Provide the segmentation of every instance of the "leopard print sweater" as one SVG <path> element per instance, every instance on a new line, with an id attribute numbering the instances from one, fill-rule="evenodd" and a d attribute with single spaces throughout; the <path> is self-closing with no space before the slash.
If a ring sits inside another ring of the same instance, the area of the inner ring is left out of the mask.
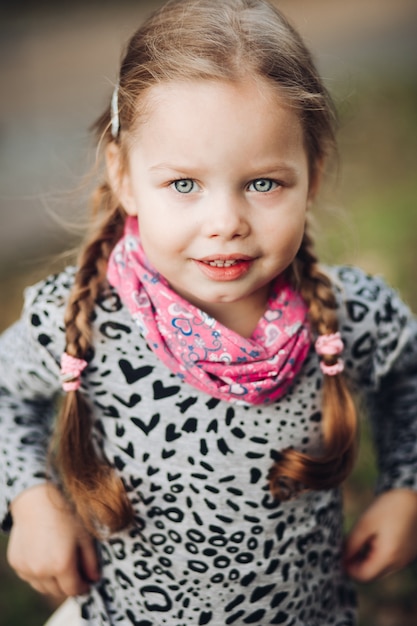
<path id="1" fill-rule="evenodd" d="M 287 626 L 354 626 L 355 622 L 355 594 L 341 567 L 342 513 L 340 490 L 309 492 L 285 503 L 274 501 L 268 492 L 266 475 L 280 449 L 290 446 L 313 455 L 321 446 L 321 374 L 316 354 L 312 350 L 287 395 L 270 406 L 247 406 L 219 401 L 191 387 L 172 374 L 151 352 L 117 294 L 112 289 L 97 302 L 94 320 L 94 354 L 83 376 L 83 390 L 94 408 L 94 438 L 121 477 L 136 512 L 135 525 L 97 544 L 103 575 L 88 595 L 77 598 L 83 625 L 158 626 L 231 626 L 279 624 Z M 402 487 L 417 489 L 417 325 L 406 306 L 383 282 L 349 266 L 329 269 L 337 296 L 341 332 L 344 340 L 347 375 L 365 399 L 374 430 L 380 470 L 378 490 Z M 23 489 L 45 481 L 45 458 L 57 397 L 60 393 L 58 362 L 64 349 L 63 312 L 75 270 L 70 269 L 29 289 L 23 317 L 0 339 L 0 518 L 6 531 L 10 526 L 9 504 Z"/>

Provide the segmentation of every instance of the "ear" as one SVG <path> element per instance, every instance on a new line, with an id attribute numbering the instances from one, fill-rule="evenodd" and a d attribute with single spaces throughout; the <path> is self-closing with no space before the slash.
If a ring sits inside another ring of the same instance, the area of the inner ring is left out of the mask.
<path id="1" fill-rule="evenodd" d="M 119 146 L 114 141 L 108 144 L 105 153 L 105 157 L 108 180 L 114 194 L 127 214 L 132 215 L 137 215 L 137 210 L 131 188 L 131 184 L 130 175 L 122 157 L 121 150 Z"/>

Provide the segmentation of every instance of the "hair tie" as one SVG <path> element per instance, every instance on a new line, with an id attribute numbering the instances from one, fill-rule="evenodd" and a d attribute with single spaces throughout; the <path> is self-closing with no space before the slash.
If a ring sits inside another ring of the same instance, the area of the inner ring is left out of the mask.
<path id="1" fill-rule="evenodd" d="M 61 355 L 61 372 L 60 377 L 63 390 L 67 392 L 70 391 L 74 391 L 78 390 L 81 384 L 80 376 L 82 372 L 88 364 L 85 360 L 74 357 L 65 352 Z"/>
<path id="2" fill-rule="evenodd" d="M 323 357 L 320 362 L 320 368 L 325 375 L 332 376 L 340 374 L 344 368 L 344 360 L 337 356 L 343 352 L 344 346 L 340 332 L 337 332 L 333 334 L 320 335 L 315 342 L 315 348 L 316 352 L 319 356 Z"/>
<path id="3" fill-rule="evenodd" d="M 120 125 L 118 103 L 119 87 L 119 83 L 117 82 L 114 89 L 111 100 L 111 133 L 113 138 L 117 139 L 119 133 Z"/>

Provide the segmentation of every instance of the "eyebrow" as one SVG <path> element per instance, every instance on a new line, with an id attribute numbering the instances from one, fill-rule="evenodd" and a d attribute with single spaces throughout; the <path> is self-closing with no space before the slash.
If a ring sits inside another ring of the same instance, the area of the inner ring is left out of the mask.
<path id="1" fill-rule="evenodd" d="M 269 175 L 273 175 L 279 173 L 295 176 L 299 174 L 299 167 L 295 165 L 286 164 L 280 163 L 282 164 L 267 164 L 263 167 L 260 167 L 253 170 L 251 174 L 252 177 L 264 177 Z"/>
<path id="2" fill-rule="evenodd" d="M 177 172 L 182 172 L 191 171 L 196 168 L 194 166 L 188 165 L 175 165 L 168 163 L 163 162 L 158 164 L 157 164 L 149 168 L 149 171 L 154 172 L 152 171 L 169 170 Z"/>
<path id="3" fill-rule="evenodd" d="M 299 169 L 297 166 L 283 163 L 272 163 L 254 168 L 249 177 L 253 178 L 260 177 L 265 177 L 278 172 L 290 175 L 298 175 Z M 192 165 L 182 164 L 175 165 L 167 162 L 161 162 L 149 168 L 149 172 L 156 172 L 166 170 L 170 170 L 174 172 L 191 174 L 196 170 L 201 174 L 202 169 Z"/>

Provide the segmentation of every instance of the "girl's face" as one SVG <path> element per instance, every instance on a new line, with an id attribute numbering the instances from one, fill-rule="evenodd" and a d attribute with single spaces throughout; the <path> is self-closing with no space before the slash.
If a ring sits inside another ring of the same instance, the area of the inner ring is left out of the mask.
<path id="1" fill-rule="evenodd" d="M 266 306 L 270 282 L 290 265 L 299 248 L 304 230 L 307 208 L 312 192 L 309 177 L 309 168 L 301 124 L 297 115 L 269 85 L 263 82 L 195 81 L 160 84 L 149 89 L 147 112 L 129 151 L 127 172 L 117 177 L 121 156 L 113 143 L 107 153 L 110 177 L 126 211 L 138 217 L 142 245 L 149 260 L 179 294 L 223 323 L 249 336 Z"/>

